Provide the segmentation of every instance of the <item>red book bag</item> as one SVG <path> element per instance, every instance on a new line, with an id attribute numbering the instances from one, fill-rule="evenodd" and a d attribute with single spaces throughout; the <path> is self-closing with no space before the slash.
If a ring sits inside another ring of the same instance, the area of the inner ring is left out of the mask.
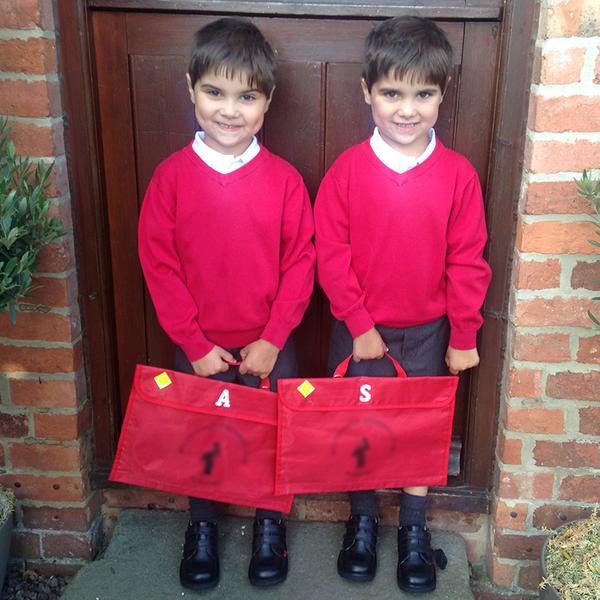
<path id="1" fill-rule="evenodd" d="M 346 491 L 416 486 L 446 485 L 448 462 L 456 388 L 459 380 L 456 376 L 432 377 L 408 377 L 398 363 L 388 355 L 395 365 L 397 377 L 344 377 L 351 357 L 342 362 L 335 371 L 334 378 L 284 379 L 278 381 L 279 406 L 277 452 L 277 470 L 275 488 L 277 493 L 300 493 Z"/>

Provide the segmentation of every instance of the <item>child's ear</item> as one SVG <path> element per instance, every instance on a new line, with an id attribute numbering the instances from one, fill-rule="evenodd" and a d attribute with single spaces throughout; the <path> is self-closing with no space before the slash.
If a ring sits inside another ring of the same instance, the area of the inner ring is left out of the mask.
<path id="1" fill-rule="evenodd" d="M 449 76 L 445 83 L 444 88 L 442 91 L 440 103 L 443 101 L 444 97 L 450 83 L 451 79 L 451 77 Z"/>
<path id="2" fill-rule="evenodd" d="M 363 92 L 365 102 L 369 105 L 371 105 L 371 95 L 368 88 L 366 81 L 362 77 L 360 82 L 361 88 Z"/>
<path id="3" fill-rule="evenodd" d="M 273 94 L 275 90 L 275 87 L 273 87 L 267 99 L 267 100 L 264 113 L 265 111 L 265 114 L 268 110 L 273 97 Z"/>
<path id="4" fill-rule="evenodd" d="M 195 103 L 194 95 L 194 91 L 192 86 L 191 79 L 189 73 L 186 73 L 186 80 L 190 97 L 191 103 Z"/>

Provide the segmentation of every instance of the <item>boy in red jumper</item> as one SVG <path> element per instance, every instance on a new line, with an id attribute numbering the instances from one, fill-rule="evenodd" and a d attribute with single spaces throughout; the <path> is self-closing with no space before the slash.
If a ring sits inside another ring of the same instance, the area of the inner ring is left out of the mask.
<path id="1" fill-rule="evenodd" d="M 409 376 L 456 374 L 479 364 L 475 336 L 482 323 L 480 310 L 490 281 L 490 269 L 482 256 L 486 240 L 482 195 L 476 171 L 465 158 L 443 146 L 433 131 L 452 63 L 451 47 L 444 33 L 430 20 L 413 17 L 399 17 L 379 23 L 367 36 L 361 85 L 366 103 L 370 105 L 376 128 L 371 138 L 341 154 L 321 182 L 315 206 L 318 279 L 329 299 L 334 317 L 330 351 L 330 370 L 352 352 L 354 360 L 349 375 L 393 376 L 394 370 L 383 354 L 387 351 L 401 363 Z M 425 520 L 427 488 L 416 484 L 402 491 L 398 539 L 399 557 L 397 579 L 400 589 L 411 592 L 427 592 L 436 589 L 434 557 Z M 338 561 L 338 574 L 352 581 L 370 581 L 376 574 L 377 511 L 373 491 L 350 492 L 351 512 Z"/>
<path id="2" fill-rule="evenodd" d="M 177 346 L 176 368 L 182 371 L 257 387 L 261 379 L 269 376 L 273 386 L 279 377 L 296 376 L 295 354 L 289 335 L 300 321 L 308 305 L 313 286 L 315 255 L 312 243 L 313 227 L 310 203 L 302 178 L 292 166 L 258 144 L 255 134 L 260 130 L 274 90 L 275 53 L 255 26 L 242 19 L 220 19 L 196 32 L 186 81 L 200 129 L 193 142 L 158 165 L 146 193 L 139 221 L 139 253 L 144 275 L 161 325 Z M 219 576 L 216 503 L 204 499 L 190 498 L 191 517 L 186 533 L 180 577 L 181 584 L 194 590 L 216 586 Z M 249 575 L 253 585 L 266 586 L 284 581 L 288 567 L 285 528 L 281 513 L 257 508 Z M 239 370 L 230 367 L 229 361 L 242 360 Z"/>

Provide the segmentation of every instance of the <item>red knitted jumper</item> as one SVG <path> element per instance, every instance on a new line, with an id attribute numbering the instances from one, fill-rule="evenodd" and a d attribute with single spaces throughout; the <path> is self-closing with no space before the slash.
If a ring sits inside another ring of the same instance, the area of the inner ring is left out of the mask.
<path id="1" fill-rule="evenodd" d="M 476 333 L 482 323 L 480 311 L 491 277 L 490 268 L 482 256 L 487 237 L 481 189 L 475 170 L 464 157 L 446 148 L 437 140 L 434 152 L 421 164 L 401 175 L 385 166 L 376 156 L 368 140 L 349 149 L 338 158 L 322 181 L 315 206 L 315 215 L 318 279 L 330 300 L 333 316 L 345 322 L 352 336 L 357 337 L 376 324 L 392 327 L 408 327 L 429 322 L 447 314 L 451 325 L 450 345 L 458 349 L 470 349 L 476 346 Z"/>
<path id="2" fill-rule="evenodd" d="M 313 287 L 315 252 L 312 244 L 313 224 L 309 200 L 301 175 L 284 160 L 270 153 L 263 147 L 253 160 L 231 173 L 221 174 L 207 166 L 195 153 L 190 144 L 172 155 L 158 166 L 146 192 L 139 221 L 139 255 L 146 281 L 161 325 L 170 338 L 183 349 L 188 359 L 194 361 L 206 355 L 215 344 L 228 348 L 242 346 L 262 338 L 282 348 L 291 331 L 298 325 L 308 304 Z"/>

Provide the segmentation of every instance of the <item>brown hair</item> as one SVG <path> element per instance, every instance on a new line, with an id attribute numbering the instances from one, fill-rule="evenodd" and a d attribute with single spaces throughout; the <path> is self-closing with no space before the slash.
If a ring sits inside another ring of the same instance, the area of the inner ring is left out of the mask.
<path id="1" fill-rule="evenodd" d="M 365 55 L 362 75 L 369 91 L 378 79 L 392 72 L 395 78 L 400 79 L 407 77 L 436 85 L 444 92 L 449 76 L 452 63 L 452 49 L 444 32 L 432 20 L 411 16 L 394 18 L 381 22 L 370 31 L 365 42 Z"/>
<path id="2" fill-rule="evenodd" d="M 207 72 L 223 74 L 229 78 L 237 74 L 247 74 L 250 85 L 256 88 L 269 97 L 275 85 L 275 74 L 276 70 L 275 53 L 258 28 L 249 21 L 238 18 L 223 18 L 210 23 L 199 30 L 194 35 L 190 61 L 188 69 L 192 87 Z"/>

